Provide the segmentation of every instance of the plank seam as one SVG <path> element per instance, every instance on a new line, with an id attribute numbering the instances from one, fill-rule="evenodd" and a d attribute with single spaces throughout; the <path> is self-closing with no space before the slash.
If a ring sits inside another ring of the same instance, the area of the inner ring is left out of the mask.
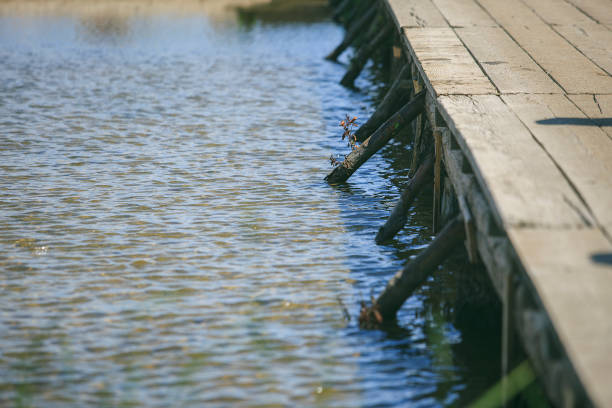
<path id="1" fill-rule="evenodd" d="M 550 74 L 550 72 L 540 65 L 534 58 L 510 33 L 485 7 L 477 0 L 474 0 L 479 7 L 493 19 L 499 26 L 517 45 L 553 82 L 566 94 L 569 92 Z M 541 19 L 539 15 L 535 15 L 543 22 L 546 26 L 546 23 Z"/>
<path id="2" fill-rule="evenodd" d="M 568 100 L 580 111 L 588 118 L 594 121 L 597 119 L 595 119 L 590 117 L 588 113 L 579 106 L 575 101 L 568 97 L 568 95 L 565 95 Z M 593 99 L 599 110 L 602 114 L 603 116 L 603 112 L 596 97 L 596 94 L 592 94 L 592 95 Z M 601 129 L 612 141 L 612 134 L 607 134 L 609 133 L 603 130 L 603 126 L 599 125 L 597 125 L 599 129 Z M 573 95 L 575 94 L 571 94 L 569 95 Z M 591 95 L 591 94 L 587 94 L 587 95 Z"/>
<path id="3" fill-rule="evenodd" d="M 608 26 L 599 21 L 585 11 L 583 10 L 575 4 L 570 1 L 566 0 L 564 1 L 573 7 L 581 13 L 583 14 L 590 19 L 598 24 L 603 26 L 612 31 L 612 29 Z"/>
<path id="4" fill-rule="evenodd" d="M 608 241 L 612 244 L 612 238 L 595 215 L 589 204 L 580 192 L 577 187 L 568 175 L 563 169 L 559 163 L 546 148 L 535 135 L 529 127 L 512 109 L 503 98 L 500 98 L 502 101 L 514 115 L 523 125 L 526 128 L 533 139 L 545 153 L 569 185 L 570 187 L 588 211 L 595 223 L 595 227 L 605 236 Z M 572 208 L 580 217 L 588 228 L 593 226 L 586 216 L 569 199 L 564 194 L 563 198 L 570 208 Z M 563 96 L 569 100 L 565 95 Z"/>
<path id="5" fill-rule="evenodd" d="M 593 64 L 606 73 L 606 74 L 611 75 L 611 73 L 601 66 L 595 61 L 587 55 L 560 32 L 554 27 L 560 26 L 564 26 L 560 24 L 558 25 L 554 25 L 546 22 L 542 16 L 526 2 L 523 0 L 520 1 L 538 17 L 550 28 L 562 38 L 571 46 Z M 604 26 L 598 22 L 596 22 L 599 26 Z"/>
<path id="6" fill-rule="evenodd" d="M 455 27 L 452 26 L 444 14 L 433 1 L 432 4 L 438 11 L 448 26 L 459 40 L 464 47 L 475 62 L 481 71 L 489 81 L 495 89 L 497 95 L 501 94 L 500 90 L 479 61 L 478 60 L 457 32 Z"/>

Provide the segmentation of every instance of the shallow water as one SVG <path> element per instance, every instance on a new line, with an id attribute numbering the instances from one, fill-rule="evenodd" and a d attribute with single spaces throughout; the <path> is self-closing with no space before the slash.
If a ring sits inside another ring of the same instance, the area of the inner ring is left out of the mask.
<path id="1" fill-rule="evenodd" d="M 371 110 L 376 87 L 369 74 L 357 81 L 363 92 L 348 91 L 337 84 L 345 68 L 322 59 L 341 40 L 343 30 L 329 21 L 243 25 L 231 20 L 220 22 L 199 14 L 34 14 L 0 14 L 0 405 L 5 406 L 223 406 L 431 406 L 457 404 L 480 393 L 491 381 L 499 358 L 486 342 L 465 344 L 468 333 L 457 329 L 444 311 L 454 295 L 452 265 L 439 272 L 450 286 L 432 281 L 407 301 L 399 316 L 399 329 L 388 332 L 359 330 L 355 321 L 360 301 L 381 290 L 391 275 L 431 239 L 429 197 L 418 201 L 409 224 L 391 246 L 375 246 L 374 237 L 407 179 L 408 147 L 397 141 L 357 172 L 346 187 L 334 188 L 323 182 L 332 152 L 347 152 L 338 123 L 347 112 L 364 119 Z M 347 322 L 342 304 L 354 318 Z"/>

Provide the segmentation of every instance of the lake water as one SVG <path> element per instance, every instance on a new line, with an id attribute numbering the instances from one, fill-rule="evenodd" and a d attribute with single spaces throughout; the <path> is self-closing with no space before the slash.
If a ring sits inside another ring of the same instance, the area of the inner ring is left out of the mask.
<path id="1" fill-rule="evenodd" d="M 371 111 L 380 85 L 372 79 L 376 70 L 366 72 L 357 82 L 363 91 L 350 91 L 337 84 L 346 67 L 322 59 L 342 39 L 343 30 L 330 21 L 243 23 L 232 16 L 220 19 L 203 12 L 149 12 L 124 13 L 110 6 L 102 11 L 9 11 L 0 15 L 0 405 L 49 407 L 150 406 L 317 406 L 328 407 L 461 405 L 480 395 L 499 373 L 498 334 L 457 328 L 452 319 L 457 291 L 454 280 L 462 263 L 450 264 L 406 302 L 399 315 L 399 328 L 387 331 L 362 331 L 356 323 L 360 302 L 380 292 L 392 274 L 431 239 L 430 196 L 416 202 L 408 225 L 392 245 L 376 246 L 373 238 L 407 180 L 409 147 L 395 141 L 356 173 L 345 187 L 330 187 L 322 179 L 330 169 L 329 154 L 348 152 L 337 123 L 348 113 L 364 120 Z"/>

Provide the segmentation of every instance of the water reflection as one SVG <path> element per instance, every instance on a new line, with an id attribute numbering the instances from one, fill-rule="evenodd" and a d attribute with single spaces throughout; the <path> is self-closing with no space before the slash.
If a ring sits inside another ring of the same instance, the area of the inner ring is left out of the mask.
<path id="1" fill-rule="evenodd" d="M 292 24 L 255 24 L 247 31 L 231 22 L 220 27 L 199 14 L 165 13 L 162 2 L 153 2 L 151 9 L 129 14 L 65 13 L 2 15 L 0 26 L 0 112 L 0 271 L 0 399 L 2 405 L 67 406 L 134 406 L 271 405 L 370 406 L 441 405 L 465 398 L 467 384 L 489 381 L 495 365 L 476 370 L 462 359 L 463 333 L 453 326 L 450 300 L 457 294 L 451 282 L 457 269 L 451 264 L 406 303 L 400 314 L 398 330 L 383 332 L 360 331 L 354 320 L 346 322 L 338 297 L 355 317 L 361 300 L 378 291 L 409 256 L 431 239 L 429 199 L 418 200 L 407 229 L 392 246 L 375 246 L 372 239 L 407 177 L 395 170 L 407 150 L 395 143 L 363 167 L 347 186 L 335 189 L 322 182 L 331 152 L 345 149 L 336 124 L 347 113 L 366 118 L 376 88 L 367 75 L 359 79 L 364 95 L 337 85 L 344 67 L 323 61 L 324 54 L 343 37 L 339 28 L 328 22 Z M 479 352 L 485 358 L 491 355 L 484 346 Z"/>
<path id="2" fill-rule="evenodd" d="M 130 22 L 128 17 L 116 14 L 100 14 L 81 18 L 80 22 L 84 33 L 93 41 L 108 41 L 115 42 L 128 36 L 130 32 Z"/>

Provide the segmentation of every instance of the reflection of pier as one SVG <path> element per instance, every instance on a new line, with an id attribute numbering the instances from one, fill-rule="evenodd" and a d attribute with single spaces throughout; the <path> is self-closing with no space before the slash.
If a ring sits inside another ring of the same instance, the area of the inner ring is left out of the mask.
<path id="1" fill-rule="evenodd" d="M 194 16 L 202 15 L 216 22 L 231 21 L 235 19 L 237 7 L 250 7 L 267 2 L 271 0 L 43 0 L 1 0 L 0 5 L 0 13 L 16 15 L 74 15 L 84 18 L 107 15 L 125 18 L 137 15 L 144 16 L 187 15 Z"/>
<path id="2" fill-rule="evenodd" d="M 455 213 L 464 215 L 466 244 L 471 260 L 482 260 L 503 303 L 503 363 L 506 373 L 517 363 L 513 361 L 514 339 L 519 338 L 551 400 L 558 406 L 612 406 L 612 389 L 609 376 L 612 372 L 612 126 L 612 4 L 607 0 L 553 0 L 526 2 L 519 0 L 382 0 L 370 6 L 359 0 L 339 1 L 336 16 L 349 22 L 347 34 L 364 43 L 358 56 L 374 42 L 381 19 L 392 20 L 396 30 L 394 56 L 399 65 L 410 64 L 411 95 L 427 90 L 422 113 L 412 124 L 414 136 L 413 172 L 435 150 L 434 224 L 441 223 Z M 356 159 L 373 144 L 367 139 L 344 163 L 329 176 L 334 183 L 344 181 L 360 164 Z M 368 13 L 368 7 L 378 8 L 378 18 L 359 19 L 351 10 L 361 8 L 361 15 Z M 395 129 L 403 125 L 392 118 L 379 128 Z M 340 172 L 347 177 L 335 179 Z"/>

